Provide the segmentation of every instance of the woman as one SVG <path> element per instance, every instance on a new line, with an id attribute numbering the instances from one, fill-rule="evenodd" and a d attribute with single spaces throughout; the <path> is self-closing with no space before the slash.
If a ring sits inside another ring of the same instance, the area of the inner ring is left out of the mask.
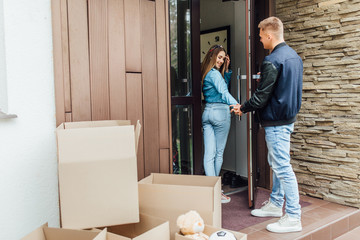
<path id="1" fill-rule="evenodd" d="M 228 87 L 230 80 L 232 71 L 228 69 L 230 60 L 223 47 L 219 45 L 215 45 L 210 48 L 203 61 L 201 66 L 203 93 L 206 103 L 202 118 L 204 141 L 205 148 L 204 159 L 204 164 L 205 174 L 208 176 L 219 176 L 223 160 L 223 155 L 226 144 L 231 122 L 230 109 L 229 105 L 234 105 L 238 104 L 228 91 Z M 222 203 L 230 202 L 230 198 L 222 193 Z"/>

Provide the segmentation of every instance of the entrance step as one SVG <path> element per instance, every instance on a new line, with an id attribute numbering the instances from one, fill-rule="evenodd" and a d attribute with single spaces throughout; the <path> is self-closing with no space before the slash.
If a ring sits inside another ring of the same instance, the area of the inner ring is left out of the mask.
<path id="1" fill-rule="evenodd" d="M 270 240 L 286 240 L 290 239 L 303 240 L 332 240 L 360 227 L 360 209 L 345 206 L 306 196 L 301 196 L 301 200 L 312 204 L 302 209 L 302 223 L 303 229 L 301 232 L 291 233 L 272 233 L 266 230 L 266 225 L 270 223 L 276 222 L 279 218 L 274 218 L 256 225 L 243 229 L 239 230 L 240 232 L 248 234 L 248 240 L 259 240 L 263 239 Z M 358 239 L 356 238 L 352 238 L 351 240 Z M 359 232 L 357 232 L 357 236 L 359 236 Z"/>
<path id="2" fill-rule="evenodd" d="M 360 227 L 358 227 L 346 233 L 335 239 L 336 240 L 351 240 L 358 239 L 360 235 Z"/>

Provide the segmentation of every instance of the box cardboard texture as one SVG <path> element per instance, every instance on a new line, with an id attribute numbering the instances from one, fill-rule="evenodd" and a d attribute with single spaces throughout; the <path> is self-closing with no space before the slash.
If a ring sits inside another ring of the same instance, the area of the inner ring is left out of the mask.
<path id="1" fill-rule="evenodd" d="M 123 237 L 124 240 L 170 240 L 169 223 L 167 220 L 151 216 L 144 214 L 140 214 L 140 223 L 128 224 L 107 227 L 108 235 L 110 236 L 115 235 Z"/>
<path id="2" fill-rule="evenodd" d="M 73 228 L 77 229 L 99 227 L 139 222 L 139 209 L 138 194 L 136 149 L 141 126 L 138 122 L 134 133 L 134 126 L 130 125 L 130 121 L 125 120 L 111 121 L 70 122 L 61 124 L 57 129 L 59 189 L 61 226 L 65 228 Z"/>
<path id="3" fill-rule="evenodd" d="M 44 224 L 44 225 L 36 229 L 21 239 L 22 240 L 108 240 L 107 235 L 107 231 L 105 228 L 103 231 L 99 232 L 94 232 L 82 230 L 75 230 L 59 228 L 51 228 L 47 227 L 47 224 Z M 112 238 L 112 240 L 123 240 L 123 239 L 119 237 L 117 238 Z"/>
<path id="4" fill-rule="evenodd" d="M 196 210 L 204 220 L 205 224 L 220 228 L 221 226 L 221 179 L 218 177 L 200 176 L 192 175 L 179 175 L 152 173 L 151 175 L 139 181 L 139 196 L 140 212 L 169 220 L 170 226 L 170 233 L 171 239 L 174 239 L 175 234 L 178 230 L 176 223 L 177 217 L 191 210 Z"/>
<path id="5" fill-rule="evenodd" d="M 205 225 L 205 227 L 203 233 L 209 236 L 209 237 L 215 232 L 220 230 L 224 230 L 233 233 L 237 240 L 245 240 L 247 239 L 247 235 L 243 233 L 232 231 L 230 230 L 213 227 L 214 226 Z M 175 234 L 175 240 L 188 240 L 191 238 L 186 237 L 181 234 L 177 232 Z"/>

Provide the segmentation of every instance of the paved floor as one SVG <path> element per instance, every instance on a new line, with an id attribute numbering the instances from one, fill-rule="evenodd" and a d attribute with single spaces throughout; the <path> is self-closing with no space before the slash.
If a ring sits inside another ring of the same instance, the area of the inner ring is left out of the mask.
<path id="1" fill-rule="evenodd" d="M 345 206 L 306 196 L 301 196 L 302 200 L 312 204 L 302 209 L 302 223 L 303 229 L 301 232 L 280 234 L 270 232 L 266 230 L 266 225 L 273 222 L 277 222 L 278 218 L 275 218 L 253 226 L 241 230 L 239 231 L 248 234 L 248 240 L 293 240 L 297 239 L 308 240 L 331 240 L 337 238 L 346 233 L 360 226 L 360 209 Z M 357 238 L 338 238 L 342 240 L 349 239 L 353 240 Z M 360 234 L 356 235 L 360 237 Z"/>

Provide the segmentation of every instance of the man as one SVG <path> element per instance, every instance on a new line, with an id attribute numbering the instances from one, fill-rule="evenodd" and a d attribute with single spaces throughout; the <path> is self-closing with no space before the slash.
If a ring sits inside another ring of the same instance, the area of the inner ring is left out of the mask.
<path id="1" fill-rule="evenodd" d="M 260 122 L 261 126 L 265 128 L 265 135 L 268 151 L 268 160 L 269 164 L 273 170 L 273 186 L 269 201 L 263 207 L 259 209 L 252 210 L 251 215 L 259 217 L 281 217 L 278 222 L 267 225 L 267 230 L 274 232 L 294 232 L 302 230 L 301 219 L 301 208 L 299 202 L 298 184 L 294 172 L 290 163 L 290 136 L 293 130 L 296 119 L 296 115 L 299 111 L 301 106 L 302 88 L 302 80 L 303 66 L 302 61 L 295 51 L 284 42 L 283 31 L 283 25 L 280 19 L 274 17 L 270 17 L 260 22 L 258 26 L 260 30 L 260 36 L 264 49 L 268 49 L 272 53 L 264 58 L 261 68 L 261 77 L 258 87 L 250 99 L 243 104 L 232 105 L 232 111 L 239 115 L 252 111 L 256 111 L 256 117 Z M 282 209 L 284 202 L 284 197 L 286 198 L 285 211 L 283 216 Z"/>

